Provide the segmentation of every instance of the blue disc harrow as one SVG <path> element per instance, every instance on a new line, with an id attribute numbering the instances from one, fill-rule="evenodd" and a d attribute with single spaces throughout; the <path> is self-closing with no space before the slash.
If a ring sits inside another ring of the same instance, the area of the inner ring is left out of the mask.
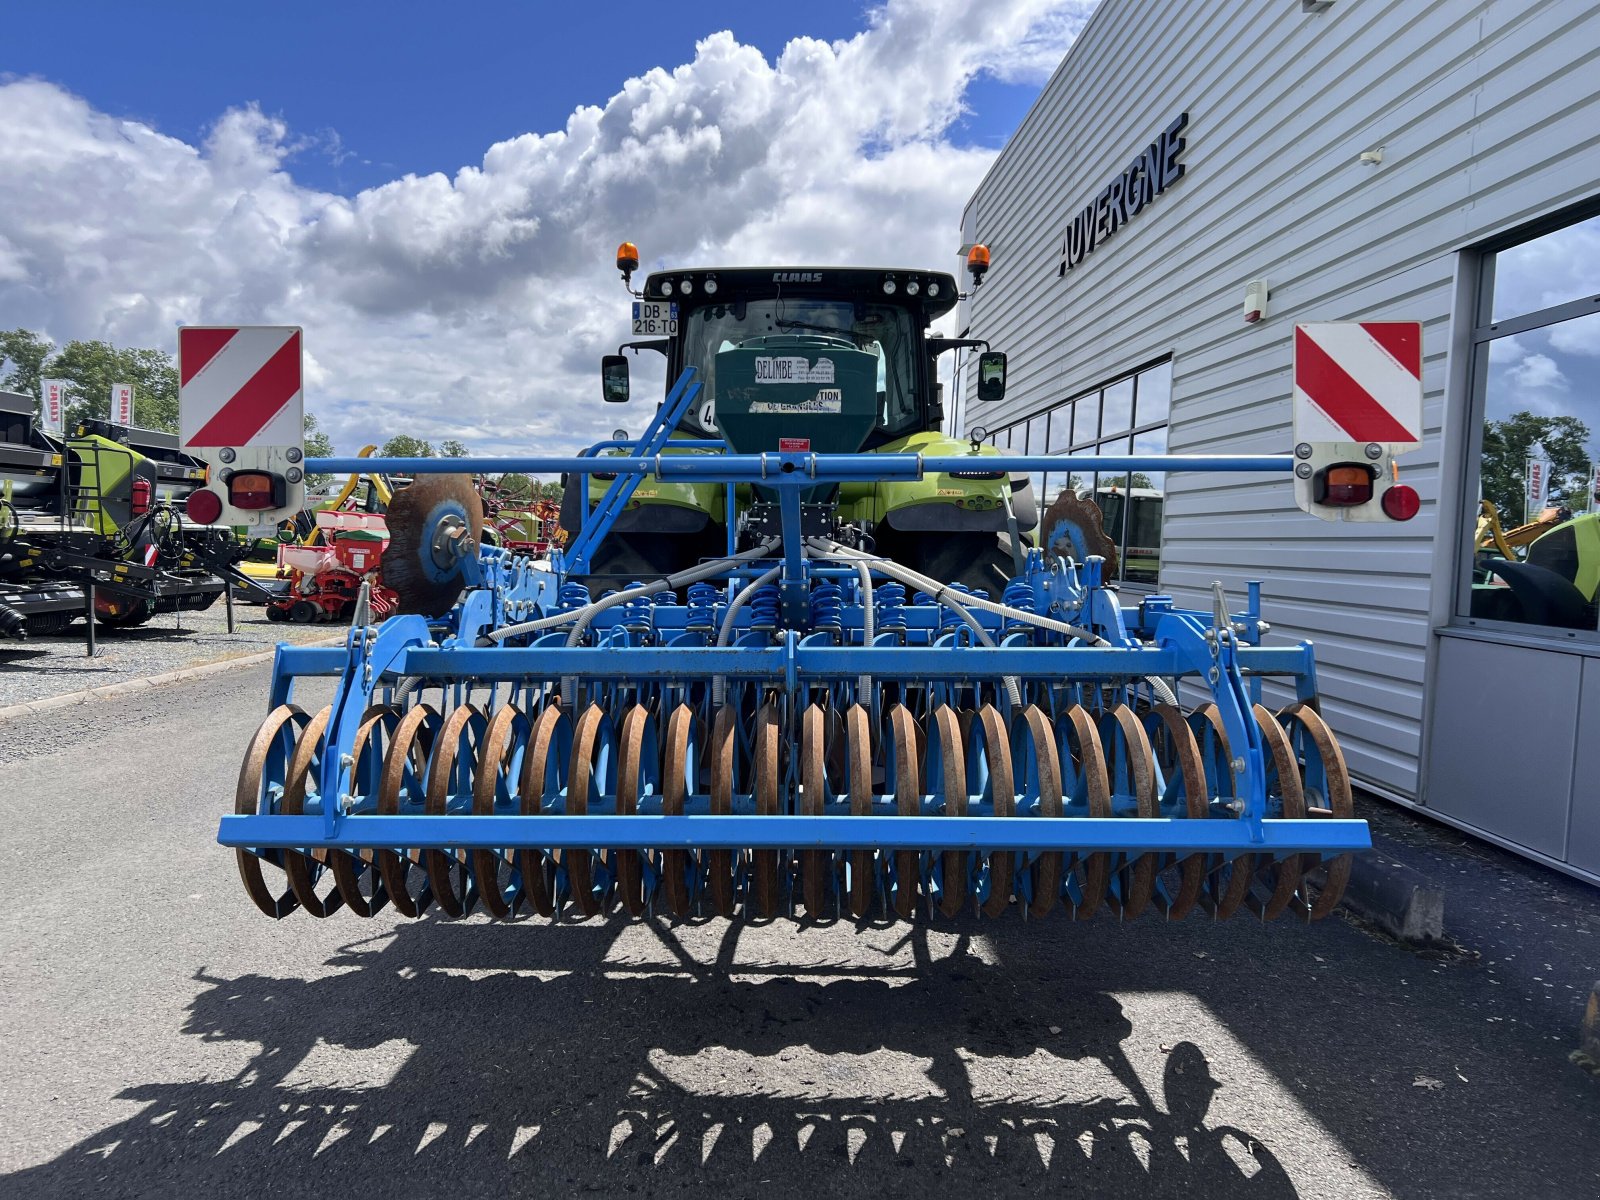
<path id="1" fill-rule="evenodd" d="M 1257 585 L 1234 612 L 1217 586 L 1208 610 L 1185 609 L 1157 594 L 1125 606 L 1093 556 L 1080 563 L 1028 551 L 989 595 L 931 579 L 879 555 L 847 529 L 803 530 L 801 493 L 840 481 L 910 479 L 972 467 L 970 459 L 909 454 L 729 453 L 661 454 L 662 445 L 696 390 L 686 375 L 643 436 L 567 458 L 359 460 L 359 469 L 423 475 L 451 470 L 565 472 L 584 493 L 599 450 L 612 483 L 570 548 L 537 561 L 475 542 L 448 511 L 405 542 L 459 572 L 460 589 L 445 613 L 399 615 L 373 626 L 359 609 L 343 648 L 278 647 L 268 714 L 244 756 L 233 813 L 220 823 L 252 900 L 268 915 L 354 913 L 585 917 L 614 913 L 874 920 L 1053 915 L 1323 917 L 1340 898 L 1352 854 L 1369 847 L 1337 743 L 1320 716 L 1310 644 L 1265 646 Z M 583 581 L 590 554 L 644 477 L 726 485 L 757 484 L 778 494 L 780 529 L 740 548 L 730 521 L 728 554 L 672 576 L 595 594 Z M 1289 457 L 1163 456 L 1085 459 L 984 457 L 985 470 L 1288 472 Z M 305 677 L 337 678 L 332 704 L 309 713 L 294 702 Z M 343 473 L 355 459 L 309 459 L 308 470 Z M 1273 712 L 1263 702 L 1264 681 L 1292 701 Z"/>

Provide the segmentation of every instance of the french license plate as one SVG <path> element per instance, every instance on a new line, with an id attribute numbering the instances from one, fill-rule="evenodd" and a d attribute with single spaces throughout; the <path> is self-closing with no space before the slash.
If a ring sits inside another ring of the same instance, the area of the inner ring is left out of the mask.
<path id="1" fill-rule="evenodd" d="M 678 306 L 675 302 L 635 301 L 633 307 L 632 333 L 650 336 L 675 336 L 678 331 Z"/>

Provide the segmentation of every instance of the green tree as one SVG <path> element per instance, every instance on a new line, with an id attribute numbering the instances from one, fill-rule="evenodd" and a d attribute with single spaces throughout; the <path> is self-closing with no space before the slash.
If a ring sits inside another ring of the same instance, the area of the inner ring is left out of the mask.
<path id="1" fill-rule="evenodd" d="M 500 476 L 494 481 L 503 499 L 510 502 L 521 503 L 530 499 L 534 493 L 535 483 L 526 474 L 511 472 Z"/>
<path id="2" fill-rule="evenodd" d="M 329 434 L 321 429 L 317 416 L 307 411 L 304 415 L 304 449 L 307 457 L 331 457 L 335 453 L 333 443 Z M 314 491 L 324 488 L 332 479 L 332 475 L 308 473 L 306 477 L 307 488 Z"/>
<path id="3" fill-rule="evenodd" d="M 54 343 L 28 330 L 19 328 L 0 333 L 0 362 L 9 362 L 10 368 L 0 380 L 0 388 L 38 399 L 41 394 L 40 382 L 44 363 L 55 350 Z"/>
<path id="4" fill-rule="evenodd" d="M 103 340 L 73 340 L 47 361 L 43 370 L 51 377 L 70 381 L 67 426 L 86 418 L 109 419 L 111 386 L 119 381 L 133 384 L 135 421 L 139 428 L 176 432 L 178 428 L 178 374 L 171 356 L 162 350 L 136 348 L 119 348 Z"/>
<path id="5" fill-rule="evenodd" d="M 565 493 L 562 483 L 558 480 L 543 483 L 539 485 L 538 494 L 540 498 L 551 499 L 560 501 Z"/>
<path id="6" fill-rule="evenodd" d="M 1538 513 L 1525 513 L 1526 459 L 1537 451 L 1551 463 L 1550 504 L 1582 511 L 1587 508 L 1590 461 L 1588 425 L 1571 415 L 1549 417 L 1521 411 L 1503 420 L 1484 422 L 1481 468 L 1481 489 L 1483 497 L 1494 503 L 1508 524 L 1535 518 Z"/>
<path id="7" fill-rule="evenodd" d="M 431 443 L 408 434 L 402 434 L 392 437 L 383 444 L 378 454 L 382 457 L 435 457 L 435 451 Z"/>
<path id="8" fill-rule="evenodd" d="M 452 438 L 443 441 L 439 449 L 440 456 L 454 458 L 465 457 L 470 454 L 468 447 L 461 441 Z"/>

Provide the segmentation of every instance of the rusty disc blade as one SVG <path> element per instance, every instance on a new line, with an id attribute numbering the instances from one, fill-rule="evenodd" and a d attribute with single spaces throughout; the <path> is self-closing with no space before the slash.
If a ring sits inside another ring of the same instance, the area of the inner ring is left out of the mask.
<path id="1" fill-rule="evenodd" d="M 397 594 L 396 612 L 441 616 L 454 604 L 464 585 L 464 557 L 476 554 L 484 523 L 481 501 L 469 475 L 424 475 L 396 494 L 385 516 L 390 541 L 379 560 L 383 583 Z"/>

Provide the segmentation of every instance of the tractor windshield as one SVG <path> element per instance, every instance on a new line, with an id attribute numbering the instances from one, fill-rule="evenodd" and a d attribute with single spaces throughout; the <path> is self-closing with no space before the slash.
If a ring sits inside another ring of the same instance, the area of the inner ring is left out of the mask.
<path id="1" fill-rule="evenodd" d="M 716 355 L 751 338 L 779 335 L 815 335 L 820 339 L 844 339 L 877 356 L 878 432 L 892 437 L 918 429 L 919 416 L 913 359 L 914 331 L 909 311 L 895 306 L 832 300 L 778 298 L 769 300 L 738 301 L 698 308 L 689 313 L 684 341 L 684 364 L 698 368 L 702 391 L 686 422 L 695 433 L 715 437 Z"/>

